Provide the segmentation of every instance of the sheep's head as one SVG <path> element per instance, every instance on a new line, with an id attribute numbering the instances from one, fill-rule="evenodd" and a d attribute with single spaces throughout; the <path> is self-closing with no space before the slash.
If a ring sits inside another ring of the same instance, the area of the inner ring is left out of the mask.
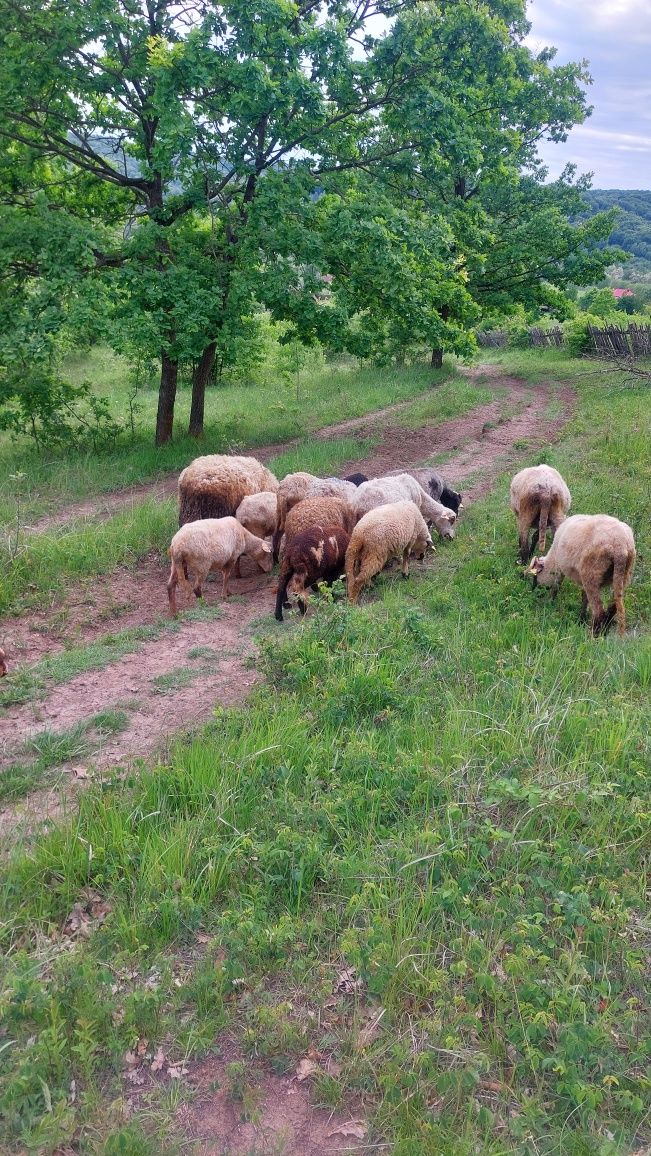
<path id="1" fill-rule="evenodd" d="M 430 549 L 433 553 L 435 550 L 430 533 L 428 531 L 427 535 L 420 535 L 416 540 L 412 549 L 412 552 L 416 558 L 420 561 L 424 559 L 426 551 Z"/>
<path id="2" fill-rule="evenodd" d="M 543 557 L 534 557 L 525 571 L 525 574 L 533 576 L 533 585 L 534 589 L 538 585 L 547 585 L 549 576 L 545 574 L 545 563 L 546 559 Z"/>
<path id="3" fill-rule="evenodd" d="M 455 525 L 457 518 L 457 514 L 451 510 L 446 510 L 445 513 L 436 516 L 434 520 L 434 524 L 438 533 L 442 539 L 451 540 L 455 538 Z"/>
<path id="4" fill-rule="evenodd" d="M 273 551 L 271 546 L 265 542 L 261 546 L 253 555 L 254 559 L 260 568 L 266 573 L 270 572 L 273 566 Z"/>
<path id="5" fill-rule="evenodd" d="M 299 596 L 305 594 L 305 584 L 307 580 L 307 571 L 304 567 L 295 570 L 287 586 L 287 593 Z"/>

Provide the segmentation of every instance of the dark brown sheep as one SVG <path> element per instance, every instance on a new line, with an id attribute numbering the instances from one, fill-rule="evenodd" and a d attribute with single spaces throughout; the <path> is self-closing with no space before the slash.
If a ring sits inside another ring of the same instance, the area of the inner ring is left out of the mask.
<path id="1" fill-rule="evenodd" d="M 313 528 L 298 535 L 288 543 L 281 567 L 276 601 L 275 616 L 278 621 L 283 621 L 283 607 L 289 607 L 288 594 L 296 594 L 301 614 L 305 614 L 308 586 L 315 590 L 319 582 L 324 581 L 329 585 L 344 572 L 345 556 L 350 538 L 348 533 L 340 526 L 334 525 L 323 528 Z"/>
<path id="2" fill-rule="evenodd" d="M 8 673 L 7 669 L 5 652 L 0 646 L 0 677 L 4 676 Z"/>

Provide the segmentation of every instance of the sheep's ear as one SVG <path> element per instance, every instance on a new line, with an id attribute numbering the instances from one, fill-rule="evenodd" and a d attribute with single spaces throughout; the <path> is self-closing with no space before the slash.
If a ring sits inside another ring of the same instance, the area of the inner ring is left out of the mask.
<path id="1" fill-rule="evenodd" d="M 454 511 L 450 511 L 450 514 L 448 515 L 448 519 L 451 524 L 455 523 L 457 519 L 457 515 Z"/>
<path id="2" fill-rule="evenodd" d="M 266 543 L 263 543 L 263 552 L 268 554 L 272 553 L 272 546 Z"/>
<path id="3" fill-rule="evenodd" d="M 530 574 L 535 576 L 541 573 L 544 568 L 544 558 L 538 557 L 534 557 L 525 571 L 526 574 Z"/>

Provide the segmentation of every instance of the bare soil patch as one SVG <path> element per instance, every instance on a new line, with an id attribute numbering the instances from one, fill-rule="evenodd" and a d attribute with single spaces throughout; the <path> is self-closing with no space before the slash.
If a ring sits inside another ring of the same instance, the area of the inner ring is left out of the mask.
<path id="1" fill-rule="evenodd" d="M 183 1106 L 177 1116 L 178 1126 L 192 1144 L 192 1151 L 198 1156 L 299 1156 L 317 1156 L 356 1151 L 379 1152 L 382 1147 L 366 1142 L 366 1125 L 360 1115 L 329 1111 L 315 1106 L 306 1083 L 301 1083 L 293 1076 L 277 1076 L 248 1065 L 246 1106 L 230 1094 L 225 1060 L 214 1057 L 193 1068 L 190 1078 L 197 1094 L 192 1104 Z"/>

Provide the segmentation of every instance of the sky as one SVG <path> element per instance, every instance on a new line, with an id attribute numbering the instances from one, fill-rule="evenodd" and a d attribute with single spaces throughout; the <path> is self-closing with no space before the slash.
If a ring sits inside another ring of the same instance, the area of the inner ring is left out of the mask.
<path id="1" fill-rule="evenodd" d="M 587 58 L 593 82 L 588 91 L 588 102 L 594 106 L 593 112 L 583 125 L 575 127 L 564 144 L 541 144 L 540 153 L 549 169 L 549 178 L 554 179 L 568 162 L 577 163 L 579 173 L 593 172 L 593 188 L 651 189 L 651 0 L 528 0 L 527 15 L 532 27 L 526 42 L 534 51 L 551 44 L 559 50 L 554 62 L 560 64 Z"/>

